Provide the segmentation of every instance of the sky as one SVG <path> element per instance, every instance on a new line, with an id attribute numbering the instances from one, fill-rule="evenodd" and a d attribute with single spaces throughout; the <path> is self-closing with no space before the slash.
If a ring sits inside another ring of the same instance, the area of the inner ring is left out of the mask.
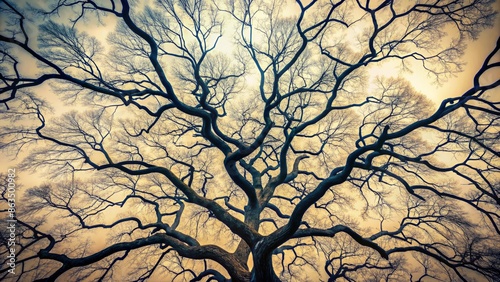
<path id="1" fill-rule="evenodd" d="M 416 71 L 417 72 L 404 74 L 412 83 L 415 88 L 426 95 L 430 99 L 437 104 L 443 99 L 449 97 L 458 96 L 472 86 L 472 78 L 483 62 L 483 60 L 490 52 L 494 48 L 497 39 L 500 35 L 500 17 L 497 17 L 494 28 L 486 30 L 480 35 L 477 41 L 470 42 L 465 52 L 463 59 L 466 63 L 464 71 L 440 85 L 429 83 L 429 79 L 425 73 Z M 43 179 L 41 172 L 30 172 L 17 170 L 17 182 L 22 184 L 26 187 L 33 185 L 38 185 L 47 180 Z M 18 168 L 18 163 L 27 152 L 23 150 L 18 158 L 13 160 L 13 156 L 3 151 L 0 151 L 0 173 L 5 173 L 10 168 Z M 48 93 L 51 91 L 49 85 L 44 85 L 36 89 L 41 93 Z M 486 74 L 491 78 L 496 78 L 500 77 L 500 71 Z M 496 1 L 495 5 L 497 10 L 500 11 L 500 1 Z M 379 71 L 385 74 L 393 71 L 381 69 Z M 60 101 L 53 101 L 57 105 L 61 106 Z M 0 120 L 0 124 L 6 122 Z M 90 34 L 95 31 L 89 30 Z M 498 89 L 494 92 L 500 93 Z M 56 107 L 56 111 L 61 108 Z"/>
<path id="2" fill-rule="evenodd" d="M 483 62 L 483 60 L 490 52 L 494 48 L 497 39 L 500 35 L 500 17 L 497 17 L 494 28 L 488 29 L 482 32 L 478 39 L 469 43 L 464 55 L 463 60 L 466 64 L 463 72 L 456 74 L 447 81 L 439 85 L 431 82 L 427 74 L 420 71 L 416 71 L 412 73 L 405 73 L 404 76 L 408 78 L 416 89 L 425 95 L 438 105 L 442 99 L 449 97 L 458 96 L 472 86 L 472 78 Z M 26 153 L 26 150 L 22 150 L 20 155 L 16 158 L 10 154 L 0 150 L 0 172 L 6 172 L 8 168 L 16 168 L 18 163 Z M 28 186 L 39 183 L 40 178 L 31 172 L 18 171 L 18 181 Z M 68 110 L 60 101 L 52 99 L 52 102 L 56 113 L 64 112 Z M 42 94 L 52 92 L 50 87 L 47 83 L 37 88 L 37 92 Z M 375 74 L 381 73 L 398 75 L 397 71 L 393 69 L 381 69 L 372 71 Z M 105 34 L 93 29 L 88 29 L 89 34 L 97 35 L 101 38 L 105 38 Z M 500 71 L 486 73 L 489 78 L 496 78 L 500 77 Z M 28 69 L 34 67 L 30 64 L 21 64 L 21 69 Z M 496 1 L 495 6 L 496 10 L 500 12 L 500 1 Z M 0 121 L 0 124 L 5 123 L 5 121 Z M 500 94 L 499 90 L 494 91 Z"/>

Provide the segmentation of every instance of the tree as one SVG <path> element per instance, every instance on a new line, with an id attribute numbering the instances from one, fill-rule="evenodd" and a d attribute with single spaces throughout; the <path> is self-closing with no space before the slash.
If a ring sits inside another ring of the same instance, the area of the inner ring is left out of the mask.
<path id="1" fill-rule="evenodd" d="M 460 59 L 466 43 L 492 24 L 495 13 L 490 0 L 352 1 L 205 1 L 201 0 L 117 1 L 50 0 L 44 7 L 4 0 L 0 3 L 3 29 L 0 34 L 2 127 L 0 148 L 20 157 L 28 153 L 17 170 L 43 172 L 48 178 L 36 186 L 17 189 L 16 274 L 8 273 L 8 234 L 2 229 L 2 279 L 33 280 L 104 280 L 243 281 L 296 281 L 341 280 L 354 281 L 491 280 L 500 277 L 498 262 L 500 250 L 499 100 L 493 95 L 499 85 L 498 75 L 500 41 L 474 76 L 471 89 L 445 99 L 437 105 L 414 89 L 415 82 L 385 74 L 384 67 L 426 71 L 438 83 L 464 68 Z M 8 175 L 3 175 L 2 198 L 8 204 Z"/>

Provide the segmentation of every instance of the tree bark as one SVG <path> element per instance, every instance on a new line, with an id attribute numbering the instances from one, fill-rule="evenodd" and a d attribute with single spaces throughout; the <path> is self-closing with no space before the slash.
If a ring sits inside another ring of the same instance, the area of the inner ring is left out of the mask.
<path id="1" fill-rule="evenodd" d="M 274 271 L 272 260 L 272 254 L 269 252 L 263 253 L 264 249 L 260 247 L 259 241 L 256 245 L 253 251 L 253 257 L 254 267 L 251 276 L 251 282 L 279 282 L 280 280 Z"/>

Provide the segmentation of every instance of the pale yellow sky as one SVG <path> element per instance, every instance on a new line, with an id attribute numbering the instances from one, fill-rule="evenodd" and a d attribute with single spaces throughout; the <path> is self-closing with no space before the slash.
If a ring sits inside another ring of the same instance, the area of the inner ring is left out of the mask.
<path id="1" fill-rule="evenodd" d="M 442 100 L 449 97 L 458 96 L 472 86 L 473 77 L 482 64 L 485 57 L 494 49 L 497 40 L 500 36 L 500 16 L 497 16 L 496 18 L 494 27 L 483 31 L 478 40 L 469 42 L 463 58 L 466 63 L 463 72 L 456 74 L 456 77 L 450 79 L 441 85 L 435 85 L 427 82 L 429 78 L 423 73 L 416 73 L 410 77 L 415 88 L 430 98 L 436 103 L 438 103 Z M 486 75 L 497 80 L 500 76 L 500 72 L 497 67 L 496 73 L 491 72 Z M 495 1 L 495 9 L 500 12 L 500 1 Z M 493 90 L 497 92 L 499 90 Z"/>
<path id="2" fill-rule="evenodd" d="M 411 74 L 404 74 L 412 83 L 416 89 L 429 97 L 433 102 L 438 103 L 443 99 L 447 97 L 458 96 L 472 85 L 472 78 L 482 63 L 487 54 L 493 49 L 500 34 L 500 17 L 497 17 L 494 28 L 484 31 L 477 41 L 470 42 L 463 58 L 467 63 L 464 69 L 464 71 L 441 85 L 432 84 L 426 74 L 420 71 L 416 71 Z M 26 171 L 20 171 L 18 168 L 16 180 L 26 186 L 38 185 L 49 180 L 43 178 L 44 174 L 43 172 L 34 173 Z M 8 168 L 16 168 L 20 159 L 13 160 L 11 156 L 2 151 L 0 153 L 0 173 L 6 173 Z M 50 86 L 46 84 L 36 89 L 42 95 L 51 93 Z M 54 99 L 52 102 L 56 104 L 55 108 L 58 115 L 67 109 L 62 107 L 62 103 Z M 495 73 L 488 73 L 489 77 L 497 79 L 500 75 L 499 70 Z M 496 9 L 500 12 L 500 1 L 495 1 Z M 20 155 L 24 155 L 28 152 L 25 148 Z M 89 30 L 90 33 L 96 34 L 96 30 Z M 106 37 L 100 33 L 101 38 Z M 499 93 L 499 89 L 494 90 Z M 1 125 L 5 121 L 0 121 Z M 393 74 L 398 76 L 398 73 Z"/>
<path id="3" fill-rule="evenodd" d="M 468 63 L 464 66 L 464 71 L 451 78 L 446 82 L 441 85 L 433 84 L 426 73 L 417 70 L 412 73 L 405 73 L 404 76 L 408 78 L 416 89 L 430 98 L 433 102 L 438 103 L 445 98 L 459 95 L 471 86 L 473 76 L 479 68 L 487 54 L 494 48 L 497 39 L 500 35 L 500 17 L 496 17 L 495 27 L 484 31 L 477 41 L 473 41 L 469 43 L 464 55 L 463 60 Z M 33 185 L 40 182 L 40 175 L 29 172 L 18 171 L 18 177 L 19 181 L 27 185 Z M 4 152 L 0 152 L 0 171 L 5 172 L 9 168 L 16 167 L 20 159 L 14 160 Z M 52 102 L 55 107 L 55 113 L 59 114 L 66 111 L 66 108 L 62 108 L 63 104 L 59 101 L 52 99 Z M 47 83 L 37 88 L 39 94 L 50 93 L 50 87 Z M 97 36 L 101 39 L 105 38 L 106 34 L 100 32 L 94 28 L 88 30 L 88 33 Z M 496 71 L 495 73 L 491 72 L 486 75 L 492 78 L 496 78 L 500 77 L 500 71 Z M 383 70 L 383 74 L 399 75 L 394 71 Z M 495 9 L 500 12 L 500 1 L 495 1 Z M 114 20 L 107 21 L 107 26 L 114 27 Z M 28 69 L 33 66 L 23 64 L 21 68 Z M 25 154 L 27 150 L 22 150 L 21 155 Z M 222 39 L 223 45 L 227 38 Z M 500 89 L 495 91 L 500 93 Z"/>

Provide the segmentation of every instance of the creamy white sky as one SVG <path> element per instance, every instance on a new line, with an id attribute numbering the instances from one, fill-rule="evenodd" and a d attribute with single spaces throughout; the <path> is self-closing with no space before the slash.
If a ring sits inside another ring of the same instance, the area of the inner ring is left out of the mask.
<path id="1" fill-rule="evenodd" d="M 495 27 L 484 31 L 477 40 L 469 43 L 464 55 L 463 60 L 467 62 L 462 73 L 457 74 L 446 82 L 440 85 L 433 84 L 427 74 L 421 71 L 416 71 L 412 73 L 405 73 L 404 76 L 408 78 L 416 89 L 430 98 L 433 102 L 438 103 L 445 98 L 459 95 L 472 86 L 472 78 L 483 62 L 483 60 L 490 52 L 494 48 L 497 39 L 500 35 L 500 17 L 496 17 Z M 18 170 L 18 181 L 27 186 L 40 184 L 42 174 L 35 174 Z M 13 156 L 0 151 L 0 172 L 6 172 L 8 168 L 15 168 L 22 158 L 13 159 Z M 88 27 L 86 31 L 90 34 L 104 40 L 107 34 L 96 28 L 93 24 L 87 23 Z M 38 93 L 42 96 L 48 95 L 51 90 L 49 84 L 45 84 L 37 88 Z M 397 69 L 389 69 L 380 69 L 373 73 L 381 72 L 385 75 L 392 75 L 396 76 L 399 74 Z M 53 100 L 56 113 L 66 112 L 66 108 L 61 108 L 62 104 L 58 101 Z M 487 73 L 486 77 L 493 79 L 500 77 L 500 71 Z M 24 63 L 19 68 L 27 70 L 33 66 L 32 65 Z M 293 8 L 284 8 L 283 13 L 293 14 Z M 221 40 L 221 45 L 226 45 L 229 39 L 227 35 Z M 500 1 L 495 1 L 495 9 L 500 12 Z M 110 20 L 105 24 L 110 27 L 114 26 L 115 20 Z M 21 151 L 20 157 L 26 154 L 26 149 Z M 500 88 L 494 91 L 500 94 Z"/>

